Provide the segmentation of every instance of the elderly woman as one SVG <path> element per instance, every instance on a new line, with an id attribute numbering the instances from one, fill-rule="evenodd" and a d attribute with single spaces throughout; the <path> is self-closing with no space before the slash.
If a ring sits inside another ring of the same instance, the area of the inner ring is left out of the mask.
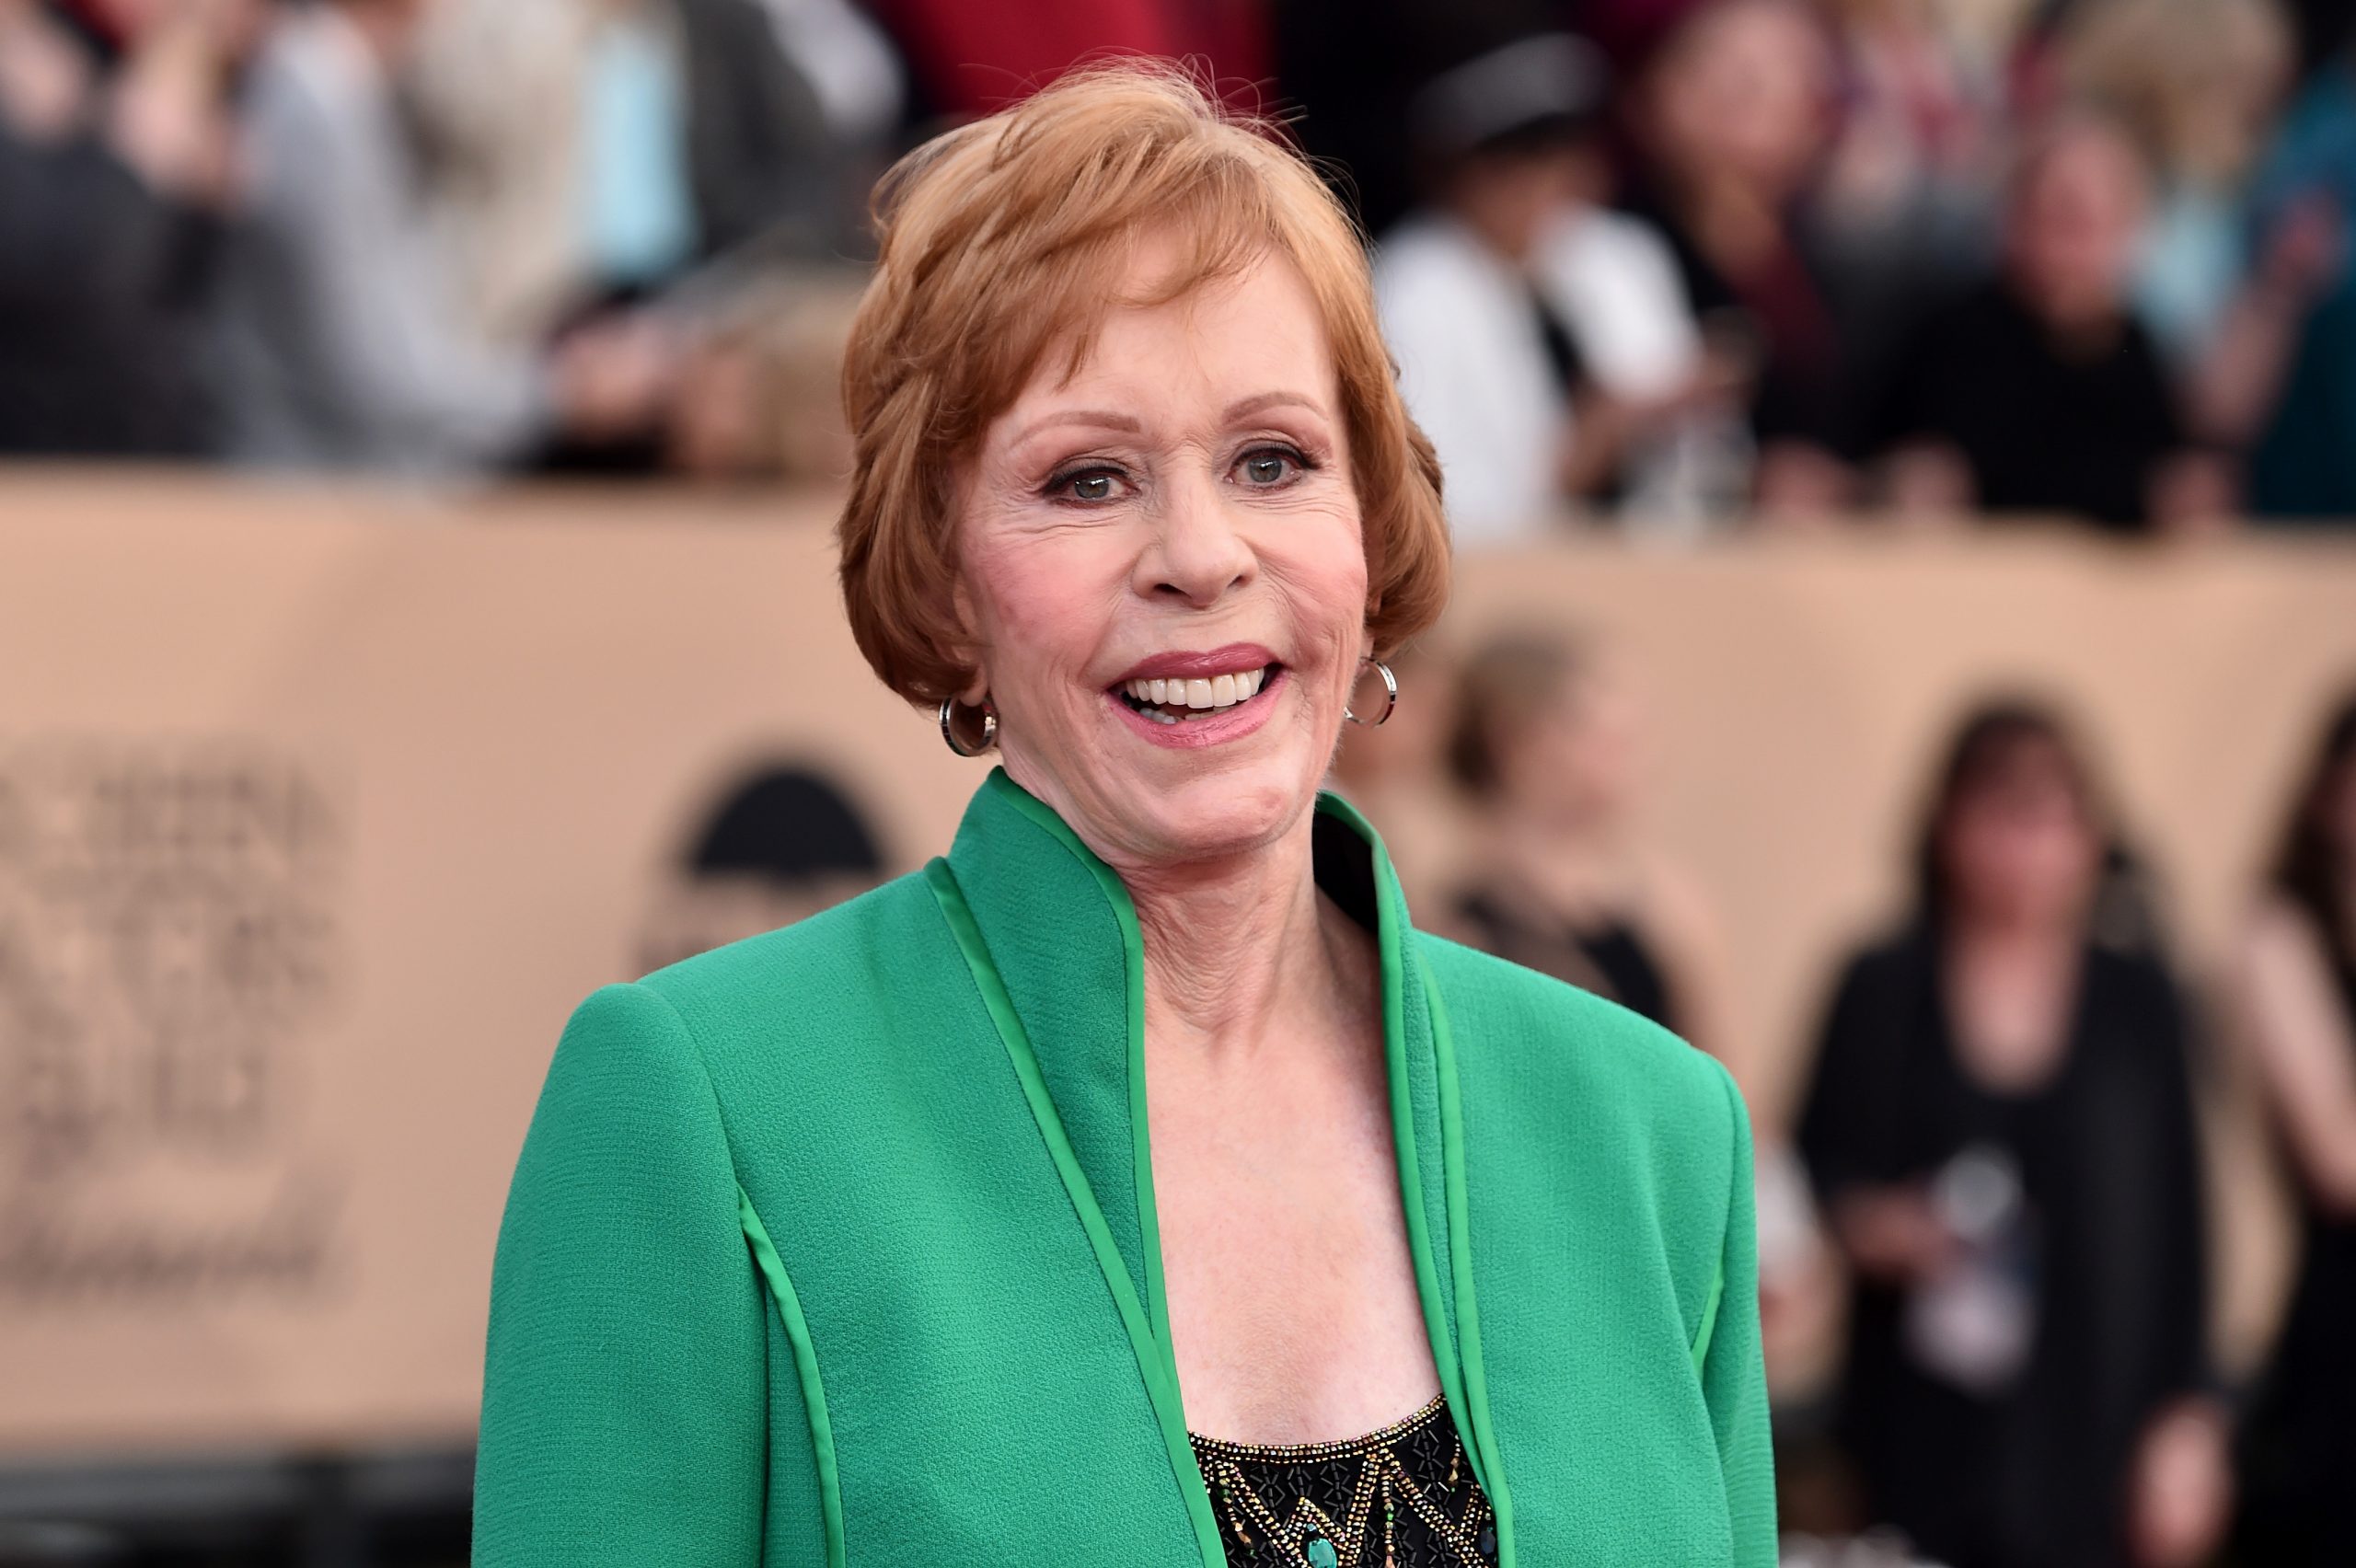
<path id="1" fill-rule="evenodd" d="M 1749 1128 L 1730 1078 L 1669 1034 L 1583 992 L 1417 933 L 1374 830 L 1319 787 L 1345 721 L 1388 713 L 1385 654 L 1439 612 L 1447 556 L 1431 450 L 1402 411 L 1351 227 L 1307 166 L 1175 77 L 1130 67 L 1086 74 L 920 149 L 885 186 L 880 267 L 852 337 L 846 382 L 858 467 L 840 527 L 845 599 L 859 642 L 890 687 L 931 709 L 959 752 L 1000 751 L 945 859 L 822 916 L 593 996 L 565 1031 L 520 1160 L 498 1250 L 479 1468 L 478 1563 L 736 1563 L 1766 1564 L 1774 1557 L 1766 1409 L 1756 1333 Z"/>

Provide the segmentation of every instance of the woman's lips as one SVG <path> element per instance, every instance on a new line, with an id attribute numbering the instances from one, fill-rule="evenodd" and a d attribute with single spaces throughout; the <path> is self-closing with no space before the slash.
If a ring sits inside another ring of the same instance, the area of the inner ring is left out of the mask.
<path id="1" fill-rule="evenodd" d="M 1264 669 L 1277 663 L 1276 654 L 1259 644 L 1236 643 L 1206 651 L 1181 651 L 1157 654 L 1142 661 L 1110 683 L 1116 689 L 1136 679 L 1208 679 L 1223 674 L 1231 674 Z"/>
<path id="2" fill-rule="evenodd" d="M 1131 701 L 1125 686 L 1106 692 L 1105 699 L 1120 721 L 1148 742 L 1167 747 L 1185 749 L 1217 745 L 1242 738 L 1259 729 L 1273 711 L 1275 697 L 1288 681 L 1288 674 L 1281 665 L 1270 664 L 1261 674 L 1261 682 L 1255 691 L 1227 705 L 1188 709 L 1188 718 L 1161 713 L 1159 709 L 1143 711 Z M 1200 683 L 1170 681 L 1170 685 L 1192 685 Z"/>

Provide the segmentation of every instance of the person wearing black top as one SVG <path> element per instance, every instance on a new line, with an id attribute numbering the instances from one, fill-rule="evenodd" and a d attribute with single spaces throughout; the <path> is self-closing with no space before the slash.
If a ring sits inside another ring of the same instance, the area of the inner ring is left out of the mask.
<path id="1" fill-rule="evenodd" d="M 202 452 L 208 432 L 195 372 L 193 330 L 237 183 L 229 91 L 261 7 L 254 4 L 106 8 L 121 30 L 101 32 L 94 11 L 44 0 L 0 0 L 0 458 L 188 458 Z"/>
<path id="2" fill-rule="evenodd" d="M 1758 453 L 1753 491 L 1765 511 L 1814 513 L 1850 502 L 1857 420 L 1853 369 L 1817 255 L 1800 221 L 1804 194 L 1830 142 L 1835 63 L 1820 20 L 1809 6 L 1792 0 L 1718 0 L 1687 7 L 1653 50 L 1634 88 L 1627 116 L 1635 168 L 1624 205 L 1668 238 L 1695 315 L 1721 353 L 1744 363 L 1752 373 L 1749 422 Z"/>
<path id="3" fill-rule="evenodd" d="M 1797 1134 L 1798 1147 L 1856 1284 L 1835 1426 L 1874 1520 L 1903 1530 L 1922 1553 L 1956 1568 L 2098 1568 L 2110 1563 L 2196 1562 L 2223 1524 L 2223 1425 L 2201 1397 L 2207 1372 L 2200 1159 L 2188 1076 L 2186 1009 L 2160 958 L 2096 940 L 2106 836 L 2087 773 L 2059 721 L 2034 704 L 2004 704 L 1974 715 L 1954 744 L 1921 841 L 1918 916 L 1900 932 L 1853 956 L 1837 985 Z"/>
<path id="4" fill-rule="evenodd" d="M 1610 998 L 1723 1057 L 1729 1055 L 1713 921 L 1706 903 L 1676 867 L 1651 852 L 1635 823 L 1644 720 L 1633 689 L 1610 658 L 1542 631 L 1507 631 L 1472 651 L 1461 674 L 1449 763 L 1457 783 L 1480 808 L 1470 863 L 1447 907 L 1454 934 L 1474 946 Z"/>
<path id="5" fill-rule="evenodd" d="M 2332 720 L 2293 805 L 2267 892 L 2246 933 L 2240 965 L 2244 1031 L 2264 1082 L 2298 1201 L 2301 1261 L 2290 1304 L 2245 1431 L 2241 1458 L 2243 1513 L 2237 1534 L 2245 1561 L 2267 1568 L 2304 1568 L 2356 1562 L 2356 693 L 2351 693 Z"/>
<path id="6" fill-rule="evenodd" d="M 2131 144 L 2108 122 L 2081 117 L 2052 128 L 2025 150 L 2012 184 L 2002 273 L 1932 315 L 1898 359 L 1877 422 L 1891 501 L 1903 511 L 2065 513 L 2119 532 L 2201 522 L 2223 513 L 2228 490 L 2218 464 L 2193 453 L 2155 344 L 2133 316 L 2127 288 L 2145 206 L 2145 175 Z"/>

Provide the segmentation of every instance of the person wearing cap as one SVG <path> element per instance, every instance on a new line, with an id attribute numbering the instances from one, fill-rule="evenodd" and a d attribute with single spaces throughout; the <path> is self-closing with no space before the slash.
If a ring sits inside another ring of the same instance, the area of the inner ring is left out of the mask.
<path id="1" fill-rule="evenodd" d="M 1584 41 L 1562 33 L 1525 37 L 1439 74 L 1415 95 L 1408 114 L 1428 201 L 1380 240 L 1374 266 L 1378 298 L 1411 411 L 1434 440 L 1446 477 L 1449 517 L 1460 548 L 1507 545 L 1545 537 L 1553 520 L 1573 503 L 1611 506 L 1646 527 L 1692 533 L 1703 518 L 1729 505 L 1743 485 L 1737 430 L 1721 407 L 1733 388 L 1727 365 L 1704 348 L 1667 245 L 1640 220 L 1601 207 L 1604 167 L 1596 133 L 1608 86 L 1602 58 Z"/>

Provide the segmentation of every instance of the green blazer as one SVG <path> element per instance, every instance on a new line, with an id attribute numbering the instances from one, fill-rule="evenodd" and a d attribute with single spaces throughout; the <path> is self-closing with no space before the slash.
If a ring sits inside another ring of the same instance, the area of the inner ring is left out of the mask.
<path id="1" fill-rule="evenodd" d="M 1224 1568 L 1222 1536 L 1192 1451 L 1169 1337 L 1144 1097 L 1141 938 L 1126 889 L 1053 812 L 998 771 L 976 793 L 948 858 L 814 918 L 591 996 L 565 1029 L 524 1145 L 497 1245 L 477 1482 L 474 1562 L 482 1565 L 1139 1564 Z M 1757 1328 L 1750 1136 L 1741 1100 L 1718 1064 L 1634 1015 L 1569 986 L 1413 929 L 1381 842 L 1348 804 L 1322 796 L 1315 822 L 1319 882 L 1376 933 L 1394 1137 L 1411 1252 L 1438 1376 L 1496 1515 L 1505 1567 L 1771 1565 L 1775 1552 L 1767 1408 Z"/>

